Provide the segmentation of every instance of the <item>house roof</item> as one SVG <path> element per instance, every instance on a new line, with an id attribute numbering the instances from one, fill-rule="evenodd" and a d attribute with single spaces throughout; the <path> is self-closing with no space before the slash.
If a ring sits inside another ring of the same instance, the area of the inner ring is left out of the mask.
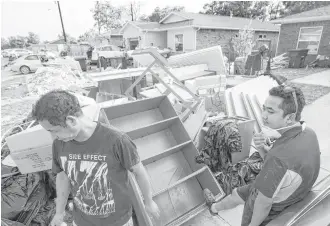
<path id="1" fill-rule="evenodd" d="M 103 36 L 118 35 L 122 35 L 120 32 L 121 29 L 113 29 L 109 31 L 101 34 Z"/>
<path id="2" fill-rule="evenodd" d="M 151 30 L 160 28 L 161 25 L 157 22 L 144 22 L 134 21 L 130 21 L 126 23 L 118 32 L 122 34 L 125 28 L 129 25 L 131 25 L 135 27 L 140 30 Z"/>
<path id="3" fill-rule="evenodd" d="M 180 17 L 182 17 L 192 21 L 192 24 L 194 27 L 220 29 L 234 29 L 236 30 L 241 29 L 248 25 L 251 21 L 251 26 L 253 30 L 262 31 L 275 31 L 275 32 L 279 31 L 279 27 L 269 22 L 264 22 L 257 20 L 253 20 L 246 18 L 235 17 L 225 16 L 211 15 L 194 13 L 184 12 L 172 12 L 159 23 L 163 23 L 169 16 L 174 14 Z"/>
<path id="4" fill-rule="evenodd" d="M 271 21 L 273 23 L 277 23 L 281 24 L 290 23 L 304 22 L 317 21 L 330 20 L 330 5 L 328 6 L 322 7 L 296 14 L 291 15 L 277 20 Z"/>
<path id="5" fill-rule="evenodd" d="M 135 22 L 131 22 L 131 23 L 140 28 L 144 30 L 147 29 L 145 30 L 149 29 L 160 28 L 161 25 L 157 22 L 141 22 L 133 21 Z"/>

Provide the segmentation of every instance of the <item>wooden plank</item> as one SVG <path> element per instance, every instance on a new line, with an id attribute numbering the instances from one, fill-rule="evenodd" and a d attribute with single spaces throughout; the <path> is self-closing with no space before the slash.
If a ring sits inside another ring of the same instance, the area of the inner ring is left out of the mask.
<path id="1" fill-rule="evenodd" d="M 181 81 L 170 72 L 168 68 L 164 67 L 161 68 L 177 83 L 182 89 L 183 89 L 187 92 L 196 100 L 198 100 L 197 96 L 191 91 L 186 87 L 184 85 Z"/>
<path id="2" fill-rule="evenodd" d="M 178 143 L 181 143 L 192 139 L 190 137 L 189 135 L 185 129 L 185 128 L 181 120 L 177 119 L 175 123 L 172 124 L 170 128 L 172 132 L 173 135 Z"/>
<path id="3" fill-rule="evenodd" d="M 226 91 L 224 95 L 224 100 L 226 108 L 226 115 L 229 116 L 234 116 L 234 112 L 233 107 L 231 100 L 230 93 L 231 93 L 230 91 Z"/>
<path id="4" fill-rule="evenodd" d="M 223 58 L 222 50 L 221 46 L 216 46 L 208 48 L 207 48 L 177 55 L 171 56 L 168 60 L 170 66 L 180 67 L 184 66 L 200 64 L 207 64 L 209 70 L 216 71 L 218 75 L 219 74 L 226 74 L 226 70 Z"/>
<path id="5" fill-rule="evenodd" d="M 200 72 L 196 72 L 191 74 L 186 74 L 183 76 L 178 77 L 178 78 L 181 82 L 184 81 L 192 79 L 198 78 L 198 77 L 211 76 L 216 74 L 215 71 L 198 71 Z"/>
<path id="6" fill-rule="evenodd" d="M 224 191 L 222 189 L 214 177 L 212 173 L 208 167 L 206 170 L 196 176 L 202 188 L 203 189 L 207 188 L 215 195 L 217 200 L 218 200 L 222 199 L 225 195 Z"/>
<path id="7" fill-rule="evenodd" d="M 151 221 L 145 209 L 144 203 L 142 197 L 141 198 L 139 187 L 136 181 L 135 177 L 132 173 L 128 171 L 129 187 L 129 192 L 132 202 L 133 207 L 137 217 L 138 223 L 139 225 L 152 226 L 153 226 Z"/>
<path id="8" fill-rule="evenodd" d="M 205 121 L 207 114 L 207 113 L 205 109 L 205 101 L 202 101 L 200 105 L 197 108 L 195 113 L 190 115 L 183 123 L 185 128 L 189 135 L 192 140 L 196 140 L 195 139 L 199 131 L 203 125 Z"/>
<path id="9" fill-rule="evenodd" d="M 130 99 L 130 93 L 133 89 L 144 77 L 149 70 L 150 72 L 150 70 L 154 65 L 156 62 L 155 60 L 153 63 L 149 65 L 145 71 L 143 71 L 143 72 L 135 81 L 125 92 L 125 95 L 129 97 Z"/>
<path id="10" fill-rule="evenodd" d="M 172 154 L 180 151 L 185 147 L 191 143 L 191 141 L 187 141 L 182 143 L 181 143 L 168 149 L 161 151 L 163 152 L 157 153 L 149 152 L 150 154 L 147 159 L 141 160 L 144 165 L 147 165 L 156 161 L 161 160 L 167 156 L 171 155 Z"/>
<path id="11" fill-rule="evenodd" d="M 249 157 L 251 146 L 251 145 L 255 123 L 255 120 L 251 119 L 253 120 L 243 121 L 239 122 L 237 126 L 238 126 L 239 131 L 241 138 L 242 147 L 242 151 L 240 152 L 236 152 L 232 153 L 232 163 L 235 164 Z"/>
<path id="12" fill-rule="evenodd" d="M 164 98 L 162 102 L 161 102 L 159 107 L 160 111 L 164 118 L 164 119 L 169 118 L 176 116 L 177 116 L 177 114 L 168 98 Z"/>
<path id="13" fill-rule="evenodd" d="M 195 171 L 186 177 L 182 179 L 179 180 L 170 186 L 157 193 L 152 196 L 155 197 L 161 194 L 166 192 L 182 183 L 183 183 L 188 180 L 197 176 L 203 172 L 209 169 L 207 166 L 203 166 L 203 167 Z"/>
<path id="14" fill-rule="evenodd" d="M 193 171 L 196 171 L 200 169 L 205 166 L 202 164 L 198 164 L 195 159 L 196 157 L 199 153 L 194 144 L 192 142 L 182 149 L 182 151 L 190 167 Z"/>
<path id="15" fill-rule="evenodd" d="M 105 108 L 104 109 L 106 113 L 109 120 L 110 121 L 116 118 L 141 112 L 153 109 L 159 107 L 160 103 L 164 100 L 165 96 L 159 96 L 161 97 L 157 97 L 148 99 L 146 99 L 125 103 L 120 105 L 112 106 Z"/>
<path id="16" fill-rule="evenodd" d="M 157 161 L 144 165 L 148 173 L 153 190 L 153 193 L 157 193 L 166 188 L 170 186 L 179 180 L 187 176 L 192 173 L 192 171 L 188 163 L 180 149 L 173 153 L 166 152 L 170 155 L 165 156 Z"/>
<path id="17" fill-rule="evenodd" d="M 189 178 L 183 182 L 154 197 L 155 202 L 157 203 L 161 211 L 161 221 L 163 225 L 165 225 L 188 212 L 190 210 L 198 206 L 204 202 L 204 199 L 201 187 L 196 178 L 194 176 L 193 178 Z"/>
<path id="18" fill-rule="evenodd" d="M 260 102 L 257 96 L 255 95 L 253 95 L 253 97 L 256 102 L 260 112 L 264 111 L 263 110 L 263 106 Z"/>
<path id="19" fill-rule="evenodd" d="M 160 108 L 155 108 L 150 110 L 149 110 L 121 117 L 113 119 L 110 122 L 111 125 L 115 127 L 124 132 L 127 132 L 135 130 L 160 121 L 164 120 L 164 118 L 159 109 Z"/>
<path id="20" fill-rule="evenodd" d="M 174 83 L 171 85 L 169 85 L 173 91 L 174 90 L 184 101 L 185 102 L 193 102 L 193 97 L 184 89 L 178 85 Z M 168 89 L 162 84 L 155 84 L 156 88 L 162 93 L 163 93 Z M 173 93 L 171 93 L 167 95 L 170 100 L 179 99 Z"/>
<path id="21" fill-rule="evenodd" d="M 229 93 L 230 97 L 229 95 L 230 100 L 229 98 L 230 104 L 232 107 L 232 111 L 234 116 L 237 116 L 236 106 L 235 106 L 233 97 L 233 93 L 231 92 Z"/>
<path id="22" fill-rule="evenodd" d="M 157 122 L 140 128 L 134 130 L 126 133 L 132 140 L 136 139 L 150 135 L 154 133 L 159 132 L 166 129 L 170 128 L 170 127 L 172 124 L 177 122 L 178 118 L 178 116 L 174 117 Z"/>
<path id="23" fill-rule="evenodd" d="M 157 64 L 163 64 L 161 65 L 167 66 L 168 64 L 167 60 L 155 49 L 153 48 L 150 48 L 146 49 L 134 50 L 134 53 L 133 51 L 132 56 L 141 55 L 149 55 L 153 57 L 153 58 L 158 60 Z"/>
<path id="24" fill-rule="evenodd" d="M 240 96 L 243 102 L 246 112 L 248 116 L 248 118 L 253 119 L 253 113 L 250 111 L 249 106 L 245 97 L 244 92 L 243 94 L 241 91 Z"/>
<path id="25" fill-rule="evenodd" d="M 197 226 L 201 225 L 208 226 L 232 226 L 220 217 L 218 216 L 213 216 L 211 215 L 209 210 L 208 207 L 204 207 L 201 212 L 197 214 L 192 216 L 192 217 L 182 224 L 179 225 L 185 226 Z M 179 224 L 172 224 L 174 225 L 172 226 L 177 225 Z"/>
<path id="26" fill-rule="evenodd" d="M 260 132 L 262 129 L 262 125 L 263 125 L 259 118 L 255 109 L 249 95 L 247 93 L 246 95 L 246 99 L 247 99 L 250 106 L 252 110 L 254 117 L 256 120 L 259 130 L 258 132 Z"/>
<path id="27" fill-rule="evenodd" d="M 148 159 L 151 157 L 158 155 L 164 152 L 164 150 L 171 148 L 177 145 L 177 143 L 173 135 L 169 129 L 166 129 L 137 139 L 134 139 L 134 143 L 136 144 L 140 157 L 141 161 Z"/>
<path id="28" fill-rule="evenodd" d="M 166 83 L 155 74 L 154 73 L 152 74 L 163 86 L 167 87 L 165 88 L 171 90 L 171 93 L 176 96 L 179 100 L 181 100 L 184 105 L 188 108 L 192 110 L 191 106 L 188 103 L 187 105 L 187 101 L 180 96 L 177 92 L 176 90 L 172 89 L 172 87 Z M 191 92 L 188 88 L 187 90 L 184 91 L 186 91 Z M 193 98 L 194 98 L 193 94 L 192 97 Z"/>
<path id="29" fill-rule="evenodd" d="M 160 89 L 154 88 L 152 89 L 145 90 L 141 92 L 139 92 L 141 96 L 143 96 L 145 98 L 152 98 L 164 95 L 158 90 Z"/>
<path id="30" fill-rule="evenodd" d="M 243 100 L 244 106 L 247 112 L 248 116 L 248 118 L 253 119 L 254 119 L 254 116 L 251 108 L 247 101 L 245 96 L 244 93 L 241 92 L 241 99 Z M 258 129 L 258 126 L 255 122 L 254 124 L 254 129 L 257 133 Z"/>

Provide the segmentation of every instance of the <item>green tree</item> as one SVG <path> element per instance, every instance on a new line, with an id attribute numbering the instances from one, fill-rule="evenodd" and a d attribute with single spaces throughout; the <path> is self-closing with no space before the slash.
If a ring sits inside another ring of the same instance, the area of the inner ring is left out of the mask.
<path id="1" fill-rule="evenodd" d="M 27 38 L 27 44 L 31 45 L 32 44 L 38 44 L 40 43 L 40 39 L 38 35 L 32 32 L 29 32 Z"/>
<path id="2" fill-rule="evenodd" d="M 130 20 L 133 21 L 137 21 L 140 16 L 141 3 L 136 1 L 131 1 L 126 9 L 127 14 L 130 16 Z"/>
<path id="3" fill-rule="evenodd" d="M 7 49 L 11 47 L 8 40 L 5 38 L 1 38 L 1 50 Z"/>
<path id="4" fill-rule="evenodd" d="M 123 22 L 121 21 L 122 17 L 122 12 L 125 10 L 121 7 L 116 7 L 112 6 L 110 2 L 101 2 L 97 1 L 94 6 L 94 8 L 90 11 L 93 13 L 93 17 L 95 21 L 95 22 L 94 26 L 97 27 L 99 35 L 102 31 L 108 31 L 112 29 L 122 28 Z"/>
<path id="5" fill-rule="evenodd" d="M 72 37 L 70 34 L 66 33 L 67 44 L 68 43 L 76 43 L 77 42 L 76 38 Z M 58 34 L 58 39 L 64 39 L 64 38 L 63 34 Z"/>
<path id="6" fill-rule="evenodd" d="M 156 7 L 154 10 L 151 14 L 152 15 L 146 16 L 147 15 L 142 15 L 139 20 L 144 21 L 154 22 L 158 22 L 160 21 L 166 16 L 170 13 L 173 12 L 178 12 L 186 10 L 184 6 L 175 6 L 173 7 L 167 7 L 160 9 L 162 8 Z"/>
<path id="7" fill-rule="evenodd" d="M 285 8 L 283 16 L 286 16 L 295 14 L 303 12 L 330 5 L 330 1 L 283 1 L 283 6 L 284 4 Z"/>
<path id="8" fill-rule="evenodd" d="M 243 57 L 247 57 L 251 52 L 256 43 L 255 41 L 254 32 L 251 27 L 251 22 L 249 25 L 244 27 L 244 29 L 239 30 L 238 36 L 233 38 L 232 40 L 232 44 L 235 52 L 238 56 Z"/>
<path id="9" fill-rule="evenodd" d="M 285 7 L 282 1 L 271 1 L 268 8 L 268 20 L 272 20 L 277 19 L 283 16 L 284 15 Z"/>
<path id="10" fill-rule="evenodd" d="M 78 42 L 86 41 L 90 41 L 88 40 L 95 38 L 97 35 L 96 31 L 93 29 L 91 29 L 87 31 L 83 34 L 78 37 Z"/>
<path id="11" fill-rule="evenodd" d="M 10 36 L 9 38 L 8 36 L 8 41 L 11 48 L 22 48 L 26 47 L 26 37 L 20 36 Z"/>
<path id="12" fill-rule="evenodd" d="M 204 10 L 202 13 L 214 15 L 231 16 L 238 17 L 251 18 L 252 14 L 251 10 L 253 2 L 251 1 L 213 1 L 213 2 L 205 4 L 203 8 Z"/>
<path id="13" fill-rule="evenodd" d="M 254 1 L 250 9 L 251 16 L 250 17 L 254 19 L 258 19 L 262 21 L 265 21 L 267 19 L 268 15 L 268 10 L 270 2 L 264 1 Z"/>

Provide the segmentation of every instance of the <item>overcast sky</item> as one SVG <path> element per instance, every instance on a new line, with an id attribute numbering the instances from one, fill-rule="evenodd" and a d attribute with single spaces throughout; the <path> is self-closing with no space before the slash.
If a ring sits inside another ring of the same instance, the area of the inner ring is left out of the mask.
<path id="1" fill-rule="evenodd" d="M 38 34 L 43 42 L 45 40 L 51 41 L 57 39 L 57 35 L 62 33 L 61 23 L 57 6 L 54 1 L 17 1 L 1 0 L 1 37 L 15 36 L 18 35 L 27 36 L 28 32 L 34 32 Z M 93 27 L 94 23 L 90 9 L 92 9 L 94 5 L 94 1 L 70 1 L 66 0 L 60 2 L 61 9 L 64 22 L 65 32 L 76 38 Z M 202 10 L 205 3 L 211 2 L 211 0 L 195 0 L 193 4 L 193 0 L 141 0 L 141 14 L 145 14 L 149 15 L 157 6 L 161 8 L 168 6 L 185 6 L 186 11 L 191 12 L 198 12 Z M 118 6 L 128 4 L 131 0 L 112 0 L 111 2 L 114 6 Z"/>

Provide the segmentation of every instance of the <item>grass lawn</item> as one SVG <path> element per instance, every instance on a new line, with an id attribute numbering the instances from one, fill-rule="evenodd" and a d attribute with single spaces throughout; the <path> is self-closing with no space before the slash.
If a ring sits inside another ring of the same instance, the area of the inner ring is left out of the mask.
<path id="1" fill-rule="evenodd" d="M 292 84 L 295 86 L 300 88 L 304 94 L 306 103 L 306 105 L 310 104 L 319 98 L 329 93 L 330 91 L 330 87 L 323 86 L 317 85 L 292 83 L 288 82 L 288 84 Z M 301 68 L 296 69 L 294 68 L 281 68 L 283 69 L 272 70 L 271 72 L 275 75 L 279 75 L 284 77 L 288 79 L 289 81 L 295 79 L 303 77 L 310 75 L 327 70 L 329 70 L 329 68 L 307 68 L 309 69 Z"/>
<path id="2" fill-rule="evenodd" d="M 289 80 L 291 80 L 303 77 L 316 73 L 327 70 L 329 70 L 329 68 L 307 68 L 309 69 L 301 68 L 283 68 L 279 69 L 273 70 L 270 72 L 275 75 L 279 75 L 283 76 Z"/>
<path id="3" fill-rule="evenodd" d="M 290 83 L 290 82 L 287 84 L 292 84 L 292 85 L 301 89 L 305 97 L 306 105 L 310 104 L 319 98 L 329 93 L 330 91 L 330 87 L 321 86 L 317 85 L 304 84 L 298 83 Z"/>

